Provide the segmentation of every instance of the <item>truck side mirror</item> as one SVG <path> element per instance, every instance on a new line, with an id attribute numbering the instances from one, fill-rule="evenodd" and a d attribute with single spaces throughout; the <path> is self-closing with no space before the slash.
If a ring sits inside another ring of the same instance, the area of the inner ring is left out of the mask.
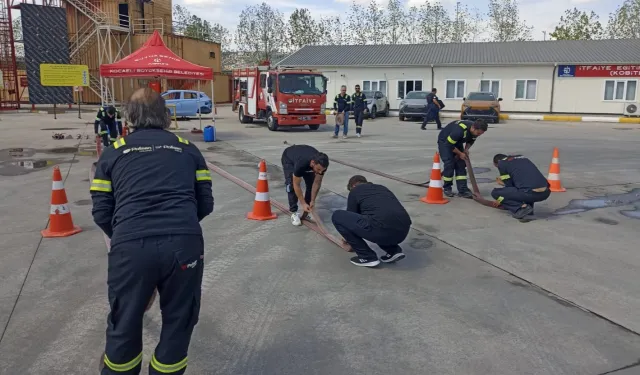
<path id="1" fill-rule="evenodd" d="M 268 87 L 267 91 L 269 94 L 273 93 L 273 91 L 272 87 Z"/>

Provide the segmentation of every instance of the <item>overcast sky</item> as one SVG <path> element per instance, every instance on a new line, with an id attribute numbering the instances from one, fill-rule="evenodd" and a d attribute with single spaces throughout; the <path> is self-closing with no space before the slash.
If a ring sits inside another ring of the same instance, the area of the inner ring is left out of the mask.
<path id="1" fill-rule="evenodd" d="M 595 11 L 600 17 L 601 22 L 606 23 L 609 13 L 613 12 L 622 1 L 618 0 L 611 1 L 599 0 L 521 0 L 520 5 L 521 18 L 534 27 L 533 34 L 534 39 L 542 40 L 544 36 L 543 31 L 552 32 L 556 24 L 566 9 L 576 7 L 581 10 Z M 240 0 L 229 1 L 219 0 L 174 0 L 174 4 L 186 5 L 190 12 L 212 22 L 221 24 L 232 31 L 238 21 L 238 17 L 241 11 L 245 6 L 258 4 L 262 1 Z M 315 17 L 335 15 L 348 12 L 351 0 L 328 0 L 324 1 L 310 0 L 270 0 L 266 3 L 280 11 L 287 17 L 297 8 L 307 8 Z M 471 7 L 476 7 L 486 13 L 488 1 L 484 0 L 471 0 L 461 2 Z M 442 4 L 449 9 L 454 9 L 456 0 L 443 0 Z M 403 0 L 407 6 L 423 4 L 425 0 Z M 365 5 L 370 1 L 364 0 L 355 0 Z M 377 0 L 380 5 L 386 5 L 386 1 Z"/>

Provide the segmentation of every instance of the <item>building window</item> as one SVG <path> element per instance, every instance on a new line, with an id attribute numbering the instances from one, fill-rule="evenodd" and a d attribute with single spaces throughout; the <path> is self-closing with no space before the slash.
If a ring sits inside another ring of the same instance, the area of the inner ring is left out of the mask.
<path id="1" fill-rule="evenodd" d="M 637 80 L 605 80 L 604 97 L 604 101 L 636 101 Z"/>
<path id="2" fill-rule="evenodd" d="M 406 94 L 412 91 L 422 91 L 422 80 L 402 80 L 398 81 L 397 88 L 397 98 L 403 100 Z"/>
<path id="3" fill-rule="evenodd" d="M 480 83 L 480 91 L 483 92 L 489 92 L 493 93 L 496 97 L 500 97 L 500 80 L 481 80 Z"/>
<path id="4" fill-rule="evenodd" d="M 516 80 L 516 84 L 515 97 L 516 100 L 537 100 L 537 80 Z"/>
<path id="5" fill-rule="evenodd" d="M 266 73 L 262 73 L 260 76 L 260 88 L 266 88 L 267 77 Z"/>
<path id="6" fill-rule="evenodd" d="M 362 91 L 381 91 L 386 94 L 387 90 L 387 82 L 383 80 L 381 81 L 363 81 L 362 87 Z"/>
<path id="7" fill-rule="evenodd" d="M 465 95 L 465 88 L 466 84 L 465 80 L 446 80 L 446 84 L 445 97 L 447 99 L 463 99 Z"/>

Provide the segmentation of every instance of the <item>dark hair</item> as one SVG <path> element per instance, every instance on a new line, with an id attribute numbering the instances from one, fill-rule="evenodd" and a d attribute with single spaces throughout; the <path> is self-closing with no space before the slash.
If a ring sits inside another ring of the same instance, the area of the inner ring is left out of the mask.
<path id="1" fill-rule="evenodd" d="M 114 115 L 116 114 L 116 110 L 115 107 L 111 106 L 110 105 L 107 109 L 106 113 L 110 115 Z"/>
<path id="2" fill-rule="evenodd" d="M 328 168 L 329 164 L 329 159 L 327 155 L 323 153 L 320 152 L 314 156 L 312 160 L 317 164 L 318 164 L 324 168 Z"/>
<path id="3" fill-rule="evenodd" d="M 501 160 L 507 157 L 507 155 L 503 154 L 496 154 L 493 158 L 493 163 L 496 164 Z"/>
<path id="4" fill-rule="evenodd" d="M 432 93 L 437 91 L 437 89 L 436 88 L 432 88 L 431 93 L 432 91 Z"/>
<path id="5" fill-rule="evenodd" d="M 136 129 L 144 128 L 167 129 L 171 123 L 171 119 L 168 114 L 164 98 L 160 94 L 149 88 L 141 88 L 134 92 L 125 106 L 125 116 L 129 123 L 129 127 Z"/>
<path id="6" fill-rule="evenodd" d="M 355 175 L 351 177 L 348 182 L 347 189 L 350 191 L 354 185 L 356 185 L 362 183 L 366 183 L 368 182 L 364 176 L 360 175 Z"/>
<path id="7" fill-rule="evenodd" d="M 485 120 L 479 119 L 478 119 L 473 123 L 473 127 L 487 132 L 488 126 Z"/>

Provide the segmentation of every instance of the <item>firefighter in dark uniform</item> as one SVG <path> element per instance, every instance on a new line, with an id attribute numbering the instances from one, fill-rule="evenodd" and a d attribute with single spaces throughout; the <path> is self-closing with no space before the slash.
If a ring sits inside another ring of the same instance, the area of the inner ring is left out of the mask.
<path id="1" fill-rule="evenodd" d="M 358 266 L 373 267 L 379 265 L 381 261 L 385 263 L 391 263 L 406 258 L 399 244 L 405 240 L 410 230 L 411 222 L 410 216 L 397 198 L 389 189 L 384 186 L 367 182 L 366 178 L 356 174 L 349 181 L 347 187 L 349 193 L 346 210 L 336 210 L 332 216 L 332 222 L 337 230 L 343 237 L 343 241 L 349 244 L 357 256 L 350 259 L 351 263 Z M 377 254 L 369 247 L 365 240 L 376 243 L 386 254 L 378 258 Z"/>
<path id="2" fill-rule="evenodd" d="M 368 111 L 367 100 L 366 95 L 360 91 L 360 86 L 355 84 L 355 93 L 351 96 L 352 102 L 352 108 L 356 125 L 356 135 L 358 138 L 361 137 L 362 125 L 363 127 L 364 114 Z"/>
<path id="3" fill-rule="evenodd" d="M 347 138 L 348 131 L 348 127 L 349 113 L 352 103 L 351 98 L 346 92 L 347 88 L 344 84 L 343 86 L 341 86 L 340 94 L 337 94 L 334 100 L 333 108 L 335 113 L 344 113 L 343 132 L 343 138 Z M 336 123 L 333 138 L 338 138 L 340 126 Z"/>
<path id="4" fill-rule="evenodd" d="M 143 342 L 142 337 L 144 311 L 155 289 L 159 292 L 163 323 L 159 342 L 149 363 L 149 375 L 183 374 L 187 366 L 187 353 L 192 333 L 199 316 L 204 253 L 203 235 L 199 222 L 212 212 L 214 204 L 210 173 L 202 155 L 196 146 L 166 130 L 171 124 L 166 112 L 164 99 L 148 87 L 135 91 L 126 107 L 127 119 L 131 122 L 132 133 L 118 140 L 110 147 L 105 149 L 97 163 L 95 175 L 90 188 L 93 204 L 92 214 L 95 222 L 111 240 L 111 247 L 108 257 L 108 292 L 110 311 L 107 321 L 106 344 L 101 371 L 101 375 L 139 374 L 141 370 Z"/>
<path id="5" fill-rule="evenodd" d="M 474 198 L 467 186 L 467 176 L 465 159 L 468 157 L 468 150 L 474 143 L 477 137 L 485 133 L 488 127 L 484 120 L 477 120 L 474 122 L 467 120 L 457 120 L 450 123 L 441 130 L 438 137 L 438 148 L 441 159 L 444 165 L 444 169 L 442 173 L 444 194 L 449 197 L 453 197 L 452 186 L 455 173 L 458 195 L 465 198 Z"/>
<path id="6" fill-rule="evenodd" d="M 540 202 L 548 199 L 551 193 L 547 179 L 529 159 L 520 155 L 509 156 L 502 154 L 496 154 L 493 159 L 494 166 L 498 169 L 500 176 L 496 181 L 504 187 L 495 189 L 490 193 L 495 200 L 494 205 L 496 207 L 502 206 L 511 212 L 512 216 L 517 219 L 522 219 L 529 215 L 533 215 L 535 202 Z"/>
<path id="7" fill-rule="evenodd" d="M 427 111 L 420 129 L 426 130 L 426 125 L 431 121 L 435 121 L 438 129 L 442 129 L 442 125 L 440 119 L 439 113 L 442 108 L 442 103 L 437 96 L 437 89 L 433 88 L 430 94 L 428 94 L 426 99 L 427 103 Z"/>
<path id="8" fill-rule="evenodd" d="M 97 113 L 94 123 L 94 132 L 101 137 L 104 145 L 106 147 L 117 140 L 118 135 L 122 135 L 122 127 L 120 111 L 112 106 L 106 106 L 100 108 Z"/>

